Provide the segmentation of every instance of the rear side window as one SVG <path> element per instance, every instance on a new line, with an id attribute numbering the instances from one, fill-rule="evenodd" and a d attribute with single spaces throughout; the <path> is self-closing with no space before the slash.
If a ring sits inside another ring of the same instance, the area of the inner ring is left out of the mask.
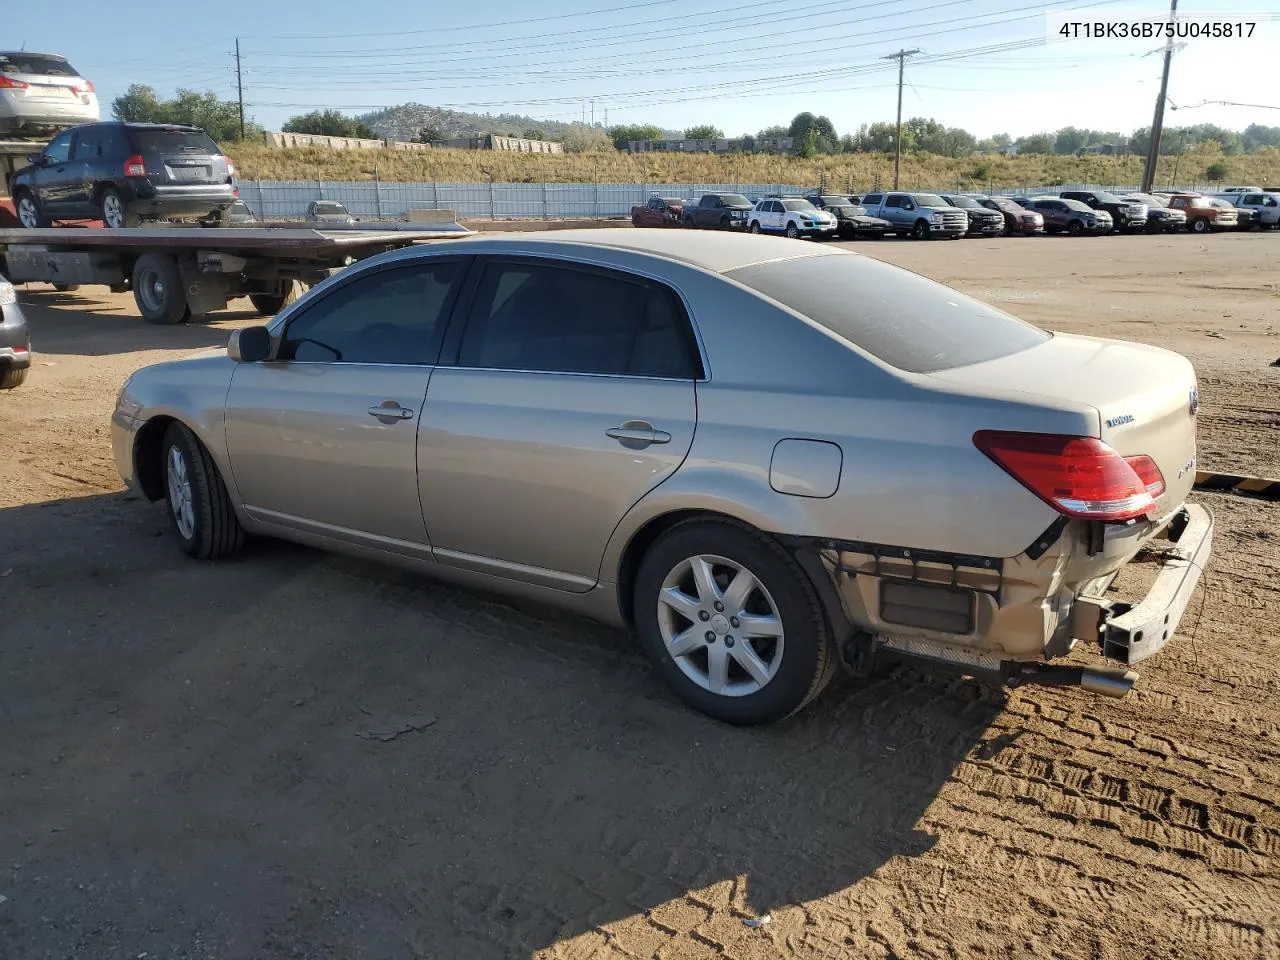
<path id="1" fill-rule="evenodd" d="M 891 366 L 912 373 L 926 373 L 990 360 L 1026 350 L 1048 340 L 1050 335 L 1039 328 L 917 274 L 867 258 L 830 255 L 759 264 L 731 271 L 726 275 L 796 311 Z"/>
<path id="2" fill-rule="evenodd" d="M 60 77 L 75 77 L 79 76 L 73 67 L 62 58 L 32 53 L 18 52 L 0 53 L 0 74 L 21 74 Z"/>
<path id="3" fill-rule="evenodd" d="M 902 206 L 905 198 L 901 196 L 895 195 L 887 198 L 884 205 L 887 207 L 897 208 Z"/>
<path id="4" fill-rule="evenodd" d="M 434 261 L 376 271 L 344 284 L 304 310 L 288 324 L 277 355 L 277 360 L 328 363 L 433 364 L 437 361 L 447 311 L 461 273 L 460 261 Z"/>
<path id="5" fill-rule="evenodd" d="M 589 271 L 539 263 L 498 261 L 486 264 L 470 310 L 458 357 L 458 365 L 472 368 L 693 379 L 700 373 L 692 332 L 679 301 L 671 290 L 655 283 L 610 272 Z"/>
<path id="6" fill-rule="evenodd" d="M 879 204 L 882 202 L 881 196 L 877 194 L 869 194 L 863 198 L 863 204 L 867 206 L 871 206 Z"/>
<path id="7" fill-rule="evenodd" d="M 136 152 L 146 154 L 185 153 L 206 153 L 220 156 L 221 151 L 213 140 L 203 131 L 130 128 L 129 136 Z"/>

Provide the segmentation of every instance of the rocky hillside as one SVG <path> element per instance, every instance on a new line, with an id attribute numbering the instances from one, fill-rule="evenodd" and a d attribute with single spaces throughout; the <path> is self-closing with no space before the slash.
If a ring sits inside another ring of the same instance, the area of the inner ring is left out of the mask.
<path id="1" fill-rule="evenodd" d="M 435 127 L 447 138 L 462 137 L 488 133 L 518 136 L 531 129 L 541 130 L 551 139 L 559 139 L 568 124 L 538 120 L 525 116 L 511 114 L 483 115 L 438 108 L 415 103 L 410 103 L 365 114 L 360 118 L 382 136 L 402 140 L 417 140 L 419 131 L 426 127 Z"/>

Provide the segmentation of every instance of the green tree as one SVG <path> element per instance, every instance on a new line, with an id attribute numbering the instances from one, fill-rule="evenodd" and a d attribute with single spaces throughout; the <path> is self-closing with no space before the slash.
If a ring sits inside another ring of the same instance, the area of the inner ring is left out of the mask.
<path id="1" fill-rule="evenodd" d="M 443 131 L 439 128 L 435 126 L 424 126 L 418 131 L 417 142 L 424 143 L 429 143 L 441 141 L 447 139 Z"/>
<path id="2" fill-rule="evenodd" d="M 1069 126 L 1059 129 L 1054 136 L 1054 153 L 1061 155 L 1074 155 L 1089 145 L 1090 137 L 1090 131 Z"/>
<path id="3" fill-rule="evenodd" d="M 1226 163 L 1221 161 L 1217 161 L 1208 165 L 1205 169 L 1205 178 L 1212 182 L 1219 182 L 1226 179 L 1229 174 L 1229 169 Z"/>
<path id="4" fill-rule="evenodd" d="M 760 130 L 757 134 L 757 139 L 773 139 L 786 137 L 790 135 L 789 130 L 785 125 L 773 125 Z"/>
<path id="5" fill-rule="evenodd" d="M 795 149 L 796 155 L 803 158 L 810 158 L 816 155 L 818 151 L 818 135 L 817 130 L 811 127 L 796 140 Z"/>
<path id="6" fill-rule="evenodd" d="M 521 136 L 525 139 L 536 140 L 540 140 L 544 141 L 548 139 L 545 131 L 540 128 L 529 128 L 524 130 Z"/>
<path id="7" fill-rule="evenodd" d="M 1032 154 L 1053 154 L 1055 138 L 1051 133 L 1039 133 L 1020 138 L 1015 142 L 1019 153 Z"/>
<path id="8" fill-rule="evenodd" d="M 706 124 L 691 127 L 685 130 L 685 139 L 706 139 L 711 140 L 724 138 L 724 134 L 721 129 L 713 125 Z"/>
<path id="9" fill-rule="evenodd" d="M 201 127 L 216 141 L 238 140 L 240 131 L 239 109 L 236 101 L 222 101 L 214 91 L 201 92 L 179 87 L 173 100 L 161 100 L 150 86 L 130 85 L 124 95 L 114 100 L 112 106 L 113 115 L 121 121 L 189 124 Z M 248 118 L 245 125 L 247 137 L 259 134 L 262 128 Z"/>
<path id="10" fill-rule="evenodd" d="M 609 134 L 600 128 L 576 123 L 566 127 L 562 139 L 564 150 L 570 153 L 600 153 L 613 152 L 615 148 Z"/>
<path id="11" fill-rule="evenodd" d="M 337 110 L 316 111 L 292 117 L 282 127 L 283 131 L 298 133 L 328 136 L 367 139 L 378 139 L 377 133 L 361 120 L 345 116 Z"/>
<path id="12" fill-rule="evenodd" d="M 627 142 L 634 141 L 659 140 L 664 138 L 662 128 L 652 125 L 642 125 L 632 124 L 612 127 L 607 133 L 618 150 L 626 149 Z"/>
<path id="13" fill-rule="evenodd" d="M 123 122 L 165 122 L 161 103 L 154 89 L 148 85 L 131 84 L 124 95 L 116 98 L 111 105 L 114 118 Z"/>

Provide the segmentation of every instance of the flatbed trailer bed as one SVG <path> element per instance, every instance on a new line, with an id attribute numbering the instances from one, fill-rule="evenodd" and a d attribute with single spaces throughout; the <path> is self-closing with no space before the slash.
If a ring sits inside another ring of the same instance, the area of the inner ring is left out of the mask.
<path id="1" fill-rule="evenodd" d="M 472 233 L 454 221 L 415 230 L 289 227 L 189 227 L 173 226 L 108 229 L 84 228 L 0 229 L 5 274 L 12 282 L 45 281 L 67 290 L 83 284 L 102 284 L 117 292 L 132 290 L 140 311 L 149 322 L 164 324 L 180 323 L 226 307 L 231 298 L 247 296 L 262 313 L 275 313 L 303 287 L 313 284 L 354 261 L 421 241 L 444 240 Z"/>

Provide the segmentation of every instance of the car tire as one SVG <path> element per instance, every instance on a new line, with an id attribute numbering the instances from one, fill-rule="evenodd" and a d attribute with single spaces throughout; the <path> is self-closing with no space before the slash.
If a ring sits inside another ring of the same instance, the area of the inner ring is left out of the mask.
<path id="1" fill-rule="evenodd" d="M 1209 231 L 1209 223 L 1207 219 L 1203 218 L 1195 218 L 1188 227 L 1192 232 L 1199 233 L 1205 233 Z"/>
<path id="2" fill-rule="evenodd" d="M 681 701 L 710 716 L 734 725 L 770 724 L 796 713 L 816 697 L 832 678 L 838 660 L 823 611 L 813 586 L 794 559 L 776 540 L 733 520 L 695 519 L 675 525 L 650 548 L 639 565 L 634 590 L 636 629 L 641 644 L 659 674 Z M 734 629 L 743 629 L 739 614 L 773 620 L 779 633 L 766 636 L 767 628 L 760 626 L 754 639 L 733 636 Z M 732 600 L 729 584 L 745 572 L 749 579 L 745 600 Z M 694 564 L 710 572 L 710 577 L 695 577 Z M 662 596 L 677 596 L 677 603 L 664 602 Z M 729 610 L 713 606 L 729 599 Z"/>
<path id="3" fill-rule="evenodd" d="M 14 198 L 16 215 L 23 228 L 31 229 L 50 227 L 50 221 L 43 213 L 36 198 L 27 189 L 18 192 Z"/>
<path id="4" fill-rule="evenodd" d="M 119 191 L 114 187 L 107 187 L 101 190 L 98 200 L 98 207 L 99 217 L 108 228 L 115 229 L 138 226 L 141 222 L 141 218 L 128 212 L 127 207 Z"/>
<path id="5" fill-rule="evenodd" d="M 799 230 L 794 222 L 788 222 L 784 231 L 786 237 L 790 239 L 797 239 L 799 236 Z"/>
<path id="6" fill-rule="evenodd" d="M 719 222 L 719 229 L 726 230 L 730 228 L 730 218 L 727 216 L 722 216 Z"/>
<path id="7" fill-rule="evenodd" d="M 80 284 L 53 283 L 52 285 L 55 291 L 65 293 L 77 292 L 80 288 Z"/>
<path id="8" fill-rule="evenodd" d="M 27 366 L 20 368 L 8 368 L 0 372 L 0 390 L 8 390 L 13 389 L 19 386 L 26 380 L 29 369 Z"/>
<path id="9" fill-rule="evenodd" d="M 910 234 L 913 240 L 926 240 L 930 238 L 931 232 L 931 228 L 927 221 L 922 219 L 916 221 Z"/>
<path id="10" fill-rule="evenodd" d="M 1073 237 L 1078 237 L 1083 234 L 1084 228 L 1082 222 L 1078 220 L 1071 220 L 1067 227 L 1067 234 Z"/>
<path id="11" fill-rule="evenodd" d="M 249 298 L 255 309 L 265 316 L 273 316 L 279 313 L 284 307 L 293 302 L 301 295 L 300 285 L 296 280 L 282 281 L 283 292 L 272 294 L 262 293 L 250 294 Z"/>
<path id="12" fill-rule="evenodd" d="M 190 315 L 180 272 L 176 261 L 169 255 L 157 253 L 145 253 L 137 259 L 132 275 L 132 286 L 136 303 L 145 320 L 153 324 L 170 325 L 185 322 Z"/>
<path id="13" fill-rule="evenodd" d="M 753 234 L 761 234 L 761 228 L 759 222 L 752 220 L 749 227 L 749 232 Z"/>
<path id="14" fill-rule="evenodd" d="M 165 500 L 171 526 L 183 552 L 196 559 L 213 560 L 230 556 L 242 547 L 245 536 L 217 467 L 207 450 L 186 425 L 175 422 L 167 429 L 162 445 Z"/>

